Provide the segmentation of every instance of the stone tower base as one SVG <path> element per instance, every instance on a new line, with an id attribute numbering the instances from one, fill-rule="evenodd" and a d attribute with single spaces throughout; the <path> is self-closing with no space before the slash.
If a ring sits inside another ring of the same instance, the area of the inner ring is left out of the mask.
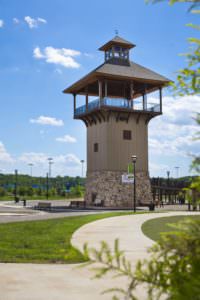
<path id="1" fill-rule="evenodd" d="M 87 176 L 86 187 L 85 200 L 87 206 L 101 205 L 105 207 L 111 207 L 115 208 L 120 207 L 133 207 L 133 184 L 122 183 L 122 175 L 125 172 L 101 171 L 97 171 L 95 172 L 88 172 Z M 152 200 L 150 181 L 148 176 L 141 172 L 136 173 L 136 197 L 137 205 L 148 205 Z"/>

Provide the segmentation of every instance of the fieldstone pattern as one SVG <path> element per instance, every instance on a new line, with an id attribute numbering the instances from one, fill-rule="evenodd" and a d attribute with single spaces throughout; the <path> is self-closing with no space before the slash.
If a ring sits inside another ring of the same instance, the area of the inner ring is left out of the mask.
<path id="1" fill-rule="evenodd" d="M 120 208 L 118 207 L 126 208 L 133 207 L 133 192 L 134 194 L 133 184 L 127 183 L 122 183 L 122 175 L 125 172 L 109 171 L 96 171 L 94 172 L 88 172 L 87 176 L 86 187 L 85 200 L 87 206 L 93 206 L 99 204 L 105 207 Z M 136 172 L 136 199 L 137 205 L 148 205 L 152 201 L 152 197 L 150 181 L 149 177 L 143 172 Z"/>

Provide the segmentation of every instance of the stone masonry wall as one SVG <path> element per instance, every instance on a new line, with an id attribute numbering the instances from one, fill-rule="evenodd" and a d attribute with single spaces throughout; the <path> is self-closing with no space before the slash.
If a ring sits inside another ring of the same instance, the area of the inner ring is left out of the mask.
<path id="1" fill-rule="evenodd" d="M 124 172 L 102 171 L 96 171 L 94 172 L 88 172 L 87 176 L 86 187 L 85 199 L 88 206 L 93 206 L 94 204 L 102 201 L 104 207 L 133 207 L 133 184 L 122 183 L 121 177 Z M 141 172 L 136 173 L 136 197 L 137 205 L 141 204 L 145 205 L 149 204 L 152 200 L 150 181 L 148 176 Z"/>

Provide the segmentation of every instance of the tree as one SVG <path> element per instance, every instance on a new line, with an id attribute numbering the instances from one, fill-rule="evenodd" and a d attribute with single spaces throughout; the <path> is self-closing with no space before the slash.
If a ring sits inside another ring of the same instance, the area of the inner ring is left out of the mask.
<path id="1" fill-rule="evenodd" d="M 179 70 L 177 75 L 176 82 L 172 85 L 176 93 L 181 96 L 186 95 L 191 95 L 200 94 L 200 39 L 198 38 L 192 37 L 188 39 L 190 47 L 190 52 L 183 54 L 186 58 L 187 63 L 185 68 Z M 169 0 L 168 2 L 172 5 L 176 3 L 186 3 L 190 4 L 189 8 L 189 12 L 196 14 L 200 14 L 200 10 L 195 9 L 200 6 L 200 0 Z M 188 24 L 186 25 L 200 31 L 200 25 Z M 146 0 L 147 3 L 157 3 L 165 0 Z"/>
<path id="2" fill-rule="evenodd" d="M 200 221 L 188 220 L 171 225 L 176 231 L 163 234 L 158 242 L 150 250 L 151 256 L 149 260 L 138 261 L 135 270 L 126 258 L 123 252 L 119 250 L 119 244 L 117 239 L 115 242 L 114 248 L 112 251 L 105 242 L 102 242 L 100 250 L 90 249 L 85 244 L 84 251 L 85 256 L 90 258 L 89 264 L 98 263 L 97 268 L 95 265 L 95 278 L 102 278 L 105 274 L 110 273 L 115 277 L 126 277 L 127 286 L 124 288 L 122 287 L 112 288 L 104 292 L 115 293 L 113 300 L 126 299 L 139 300 L 135 293 L 135 288 L 140 285 L 145 286 L 147 292 L 148 300 L 157 300 L 161 299 L 172 300 L 200 300 L 200 225 Z"/>
<path id="3" fill-rule="evenodd" d="M 0 197 L 2 197 L 6 195 L 6 191 L 5 188 L 1 187 L 0 188 Z"/>

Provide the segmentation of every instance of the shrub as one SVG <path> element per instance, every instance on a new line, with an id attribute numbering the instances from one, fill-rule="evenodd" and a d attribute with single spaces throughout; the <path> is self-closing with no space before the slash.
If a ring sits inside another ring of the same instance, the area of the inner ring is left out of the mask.
<path id="1" fill-rule="evenodd" d="M 173 300 L 200 300 L 200 220 L 187 220 L 173 225 L 174 229 L 179 231 L 170 232 L 163 234 L 160 240 L 150 249 L 151 257 L 149 260 L 138 261 L 135 270 L 125 257 L 123 252 L 119 250 L 118 241 L 115 241 L 114 254 L 105 242 L 102 242 L 100 250 L 90 249 L 85 244 L 85 256 L 90 258 L 90 263 L 101 263 L 100 267 L 96 268 L 96 273 L 95 277 L 99 278 L 104 276 L 108 272 L 114 272 L 115 276 L 126 276 L 128 284 L 126 288 L 112 288 L 106 292 L 113 292 L 118 293 L 112 299 L 138 299 L 134 292 L 137 285 L 144 284 L 147 288 L 147 299 L 152 300 L 164 299 Z M 122 294 L 123 298 L 117 296 Z"/>

